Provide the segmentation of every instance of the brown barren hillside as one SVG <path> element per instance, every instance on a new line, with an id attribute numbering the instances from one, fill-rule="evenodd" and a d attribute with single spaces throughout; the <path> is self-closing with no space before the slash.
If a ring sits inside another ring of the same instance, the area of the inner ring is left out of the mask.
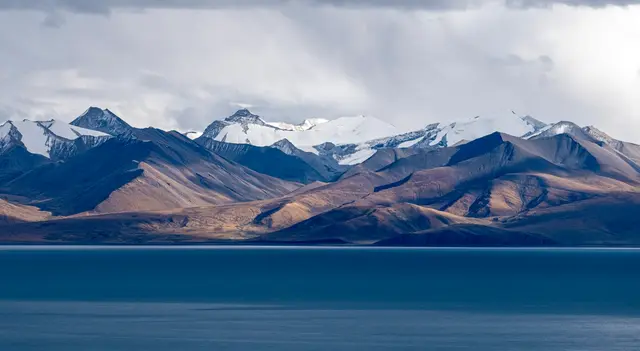
<path id="1" fill-rule="evenodd" d="M 4 184 L 3 192 L 29 199 L 23 202 L 54 213 L 55 218 L 32 207 L 5 204 L 19 221 L 0 223 L 0 241 L 26 241 L 104 243 L 208 242 L 220 241 L 286 243 L 332 242 L 390 245 L 487 245 L 491 246 L 582 245 L 640 245 L 635 213 L 640 209 L 640 168 L 623 145 L 597 139 L 581 129 L 575 133 L 540 136 L 527 140 L 500 133 L 495 133 L 448 148 L 402 149 L 381 149 L 372 158 L 352 168 L 334 182 L 313 182 L 305 186 L 262 174 L 219 156 L 180 135 L 149 129 L 136 131 L 138 139 L 110 141 L 68 161 L 40 166 Z M 271 154 L 283 159 L 283 154 L 259 151 L 267 165 Z M 90 162 L 108 158 L 108 162 Z"/>
<path id="2" fill-rule="evenodd" d="M 284 195 L 298 188 L 300 184 L 286 181 L 255 172 L 212 153 L 178 133 L 150 129 L 136 130 L 137 139 L 112 139 L 82 154 L 64 162 L 50 163 L 26 172 L 0 186 L 0 193 L 16 195 L 30 199 L 30 203 L 58 215 L 71 215 L 84 212 L 114 212 L 160 210 L 270 198 Z"/>

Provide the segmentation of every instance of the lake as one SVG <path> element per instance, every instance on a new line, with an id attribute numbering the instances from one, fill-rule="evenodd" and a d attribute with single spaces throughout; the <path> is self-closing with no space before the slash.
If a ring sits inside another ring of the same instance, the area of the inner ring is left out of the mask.
<path id="1" fill-rule="evenodd" d="M 203 246 L 199 247 L 22 247 L 0 246 L 0 350 L 22 351 L 31 350 L 323 350 L 552 350 L 640 350 L 640 249 L 519 249 L 296 247 Z"/>

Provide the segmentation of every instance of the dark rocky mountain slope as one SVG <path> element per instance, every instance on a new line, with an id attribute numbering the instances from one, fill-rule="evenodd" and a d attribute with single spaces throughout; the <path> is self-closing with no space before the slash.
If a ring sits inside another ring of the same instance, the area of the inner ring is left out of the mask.
<path id="1" fill-rule="evenodd" d="M 177 132 L 165 132 L 157 129 L 150 128 L 137 130 L 135 139 L 125 139 L 115 138 L 78 156 L 63 162 L 44 164 L 0 186 L 0 193 L 20 196 L 30 199 L 28 203 L 58 215 L 70 215 L 87 211 L 106 212 L 116 212 L 140 210 L 157 210 L 254 200 L 281 196 L 296 189 L 299 185 L 257 173 L 212 153 Z"/>

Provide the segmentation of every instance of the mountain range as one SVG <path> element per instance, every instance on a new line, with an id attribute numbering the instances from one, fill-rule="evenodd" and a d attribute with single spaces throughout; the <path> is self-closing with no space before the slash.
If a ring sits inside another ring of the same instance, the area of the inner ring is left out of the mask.
<path id="1" fill-rule="evenodd" d="M 404 133 L 392 125 L 371 117 L 358 116 L 333 119 L 309 119 L 300 124 L 269 122 L 245 109 L 212 123 L 201 132 L 182 133 L 151 128 L 134 128 L 110 110 L 92 107 L 68 124 L 61 121 L 8 121 L 0 126 L 0 243 L 190 243 L 231 242 L 254 243 L 322 243 L 415 246 L 627 246 L 640 244 L 639 222 L 634 215 L 640 208 L 640 146 L 614 138 L 592 126 L 582 127 L 568 121 L 547 124 L 529 116 L 519 116 L 514 112 L 495 118 L 480 116 L 453 123 L 433 123 L 419 130 Z"/>

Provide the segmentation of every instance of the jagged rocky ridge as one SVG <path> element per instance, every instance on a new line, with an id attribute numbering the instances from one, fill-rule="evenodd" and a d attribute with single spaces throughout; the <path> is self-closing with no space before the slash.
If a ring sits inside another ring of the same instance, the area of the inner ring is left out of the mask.
<path id="1" fill-rule="evenodd" d="M 103 109 L 96 107 L 90 107 L 81 115 L 72 121 L 70 124 L 76 126 L 92 130 L 100 131 L 111 135 L 126 138 L 133 137 L 134 132 L 134 128 L 108 109 Z"/>
<path id="2" fill-rule="evenodd" d="M 167 132 L 153 128 L 133 128 L 110 111 L 91 108 L 69 125 L 58 121 L 36 122 L 24 121 L 20 123 L 8 122 L 2 127 L 7 129 L 6 138 L 16 145 L 7 148 L 0 162 L 8 167 L 0 173 L 0 193 L 19 198 L 21 203 L 32 205 L 56 215 L 73 215 L 85 212 L 115 212 L 131 210 L 156 210 L 264 199 L 280 196 L 298 188 L 299 184 L 275 178 L 250 170 L 209 151 L 177 132 Z M 76 125 L 94 126 L 106 132 L 85 129 Z M 74 140 L 69 140 L 71 131 L 78 137 Z"/>
<path id="3" fill-rule="evenodd" d="M 338 171 L 331 172 L 331 169 L 323 164 L 319 157 L 313 154 L 304 155 L 300 150 L 294 151 L 291 146 L 283 148 L 288 152 L 285 152 L 276 147 L 260 147 L 247 144 L 234 144 L 221 142 L 208 138 L 198 138 L 196 142 L 210 151 L 222 156 L 227 159 L 233 161 L 258 172 L 282 179 L 307 184 L 316 181 L 330 181 L 336 176 Z M 333 162 L 337 168 L 337 163 Z"/>
<path id="4" fill-rule="evenodd" d="M 26 148 L 31 154 L 38 154 L 55 161 L 67 159 L 103 143 L 113 136 L 108 134 L 93 130 L 72 126 L 58 120 L 38 121 L 21 120 L 23 121 L 8 121 L 0 126 L 0 153 L 4 152 L 12 148 L 17 146 Z"/>
<path id="5" fill-rule="evenodd" d="M 258 146 L 271 146 L 280 140 L 286 139 L 297 148 L 319 155 L 325 158 L 329 157 L 344 165 L 352 165 L 360 163 L 373 155 L 376 150 L 388 148 L 425 148 L 429 149 L 450 146 L 477 138 L 497 130 L 519 136 L 526 137 L 536 135 L 548 125 L 530 116 L 519 117 L 514 112 L 501 119 L 477 117 L 464 121 L 447 124 L 433 123 L 420 130 L 396 134 L 397 128 L 371 117 L 344 117 L 335 121 L 319 120 L 308 120 L 300 125 L 294 125 L 278 122 L 269 122 L 243 108 L 224 120 L 218 120 L 209 125 L 198 139 L 211 139 L 224 142 L 247 144 Z M 348 130 L 350 135 L 342 135 L 340 130 Z"/>

